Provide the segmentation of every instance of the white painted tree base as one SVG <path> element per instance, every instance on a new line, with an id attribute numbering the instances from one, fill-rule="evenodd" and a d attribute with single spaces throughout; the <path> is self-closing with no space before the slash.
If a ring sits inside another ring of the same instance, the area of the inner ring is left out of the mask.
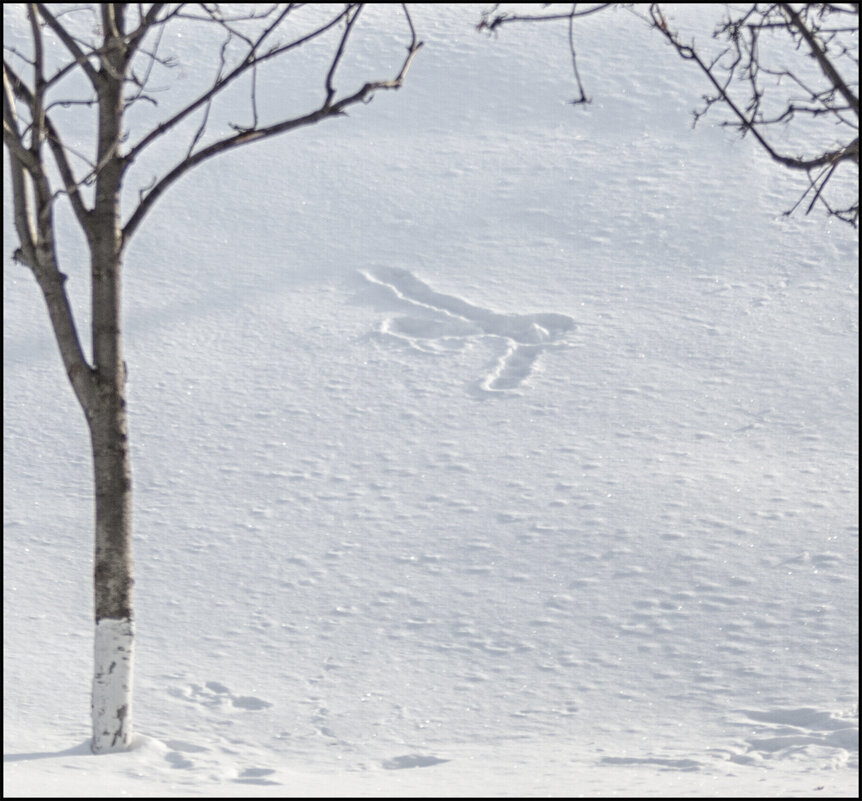
<path id="1" fill-rule="evenodd" d="M 128 619 L 102 619 L 96 624 L 94 654 L 95 658 L 92 701 L 93 742 L 92 747 L 93 753 L 99 754 L 128 750 L 132 743 L 132 702 L 134 623 Z"/>

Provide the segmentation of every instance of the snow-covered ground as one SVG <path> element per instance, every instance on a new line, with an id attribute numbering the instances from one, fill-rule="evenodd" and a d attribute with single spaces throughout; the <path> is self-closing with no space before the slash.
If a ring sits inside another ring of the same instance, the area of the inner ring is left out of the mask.
<path id="1" fill-rule="evenodd" d="M 630 14 L 597 15 L 579 22 L 579 66 L 594 103 L 576 109 L 565 26 L 526 26 L 491 39 L 474 31 L 479 9 L 420 6 L 413 12 L 424 45 L 403 88 L 335 120 L 209 162 L 168 192 L 134 239 L 126 260 L 127 352 L 135 493 L 137 632 L 135 720 L 140 746 L 128 754 L 94 757 L 88 751 L 92 637 L 90 578 L 92 522 L 89 450 L 83 417 L 66 382 L 35 283 L 11 258 L 12 227 L 4 208 L 4 794 L 80 796 L 855 795 L 858 775 L 857 233 L 820 215 L 781 217 L 804 187 L 755 148 L 708 122 L 691 132 L 690 113 L 704 90 L 698 75 Z M 402 28 L 393 10 L 372 9 L 378 30 L 344 67 L 358 83 L 403 59 Z M 60 253 L 86 331 L 86 260 L 75 238 Z M 175 43 L 187 76 L 203 68 L 205 46 L 189 37 Z M 261 98 L 284 99 L 308 68 L 298 59 L 290 78 L 262 84 Z M 26 31 L 21 18 L 6 11 L 6 36 Z"/>

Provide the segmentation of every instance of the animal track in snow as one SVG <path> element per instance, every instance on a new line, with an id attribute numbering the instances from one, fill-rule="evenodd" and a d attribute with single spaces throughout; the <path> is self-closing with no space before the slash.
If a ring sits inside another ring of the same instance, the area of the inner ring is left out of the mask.
<path id="1" fill-rule="evenodd" d="M 264 709 L 273 706 L 270 702 L 251 696 L 236 696 L 225 686 L 218 682 L 211 681 L 202 686 L 193 683 L 186 689 L 169 688 L 168 692 L 174 697 L 207 707 L 223 707 L 229 702 L 233 707 L 253 711 Z"/>
<path id="2" fill-rule="evenodd" d="M 502 352 L 488 374 L 477 383 L 484 392 L 504 392 L 516 389 L 529 377 L 538 358 L 546 349 L 573 346 L 562 337 L 576 328 L 575 321 L 567 315 L 553 313 L 505 314 L 479 307 L 458 297 L 437 292 L 406 269 L 378 267 L 360 273 L 371 284 L 384 288 L 395 298 L 410 309 L 411 315 L 386 318 L 377 333 L 406 343 L 410 347 L 426 353 L 440 354 L 463 348 L 469 341 L 488 340 L 500 342 Z"/>
<path id="3" fill-rule="evenodd" d="M 177 779 L 182 784 L 200 783 L 201 779 L 223 783 L 228 780 L 236 783 L 255 785 L 278 785 L 282 783 L 276 780 L 276 769 L 256 767 L 235 768 L 225 761 L 225 755 L 234 756 L 238 753 L 234 749 L 223 747 L 214 749 L 190 742 L 176 739 L 161 741 L 149 737 L 139 738 L 149 748 L 160 754 L 168 764 L 171 770 L 189 771 L 190 777 Z"/>
<path id="4" fill-rule="evenodd" d="M 674 759 L 650 757 L 645 758 L 623 757 L 604 757 L 600 760 L 600 764 L 612 766 L 629 766 L 652 765 L 657 766 L 657 770 L 670 771 L 697 771 L 702 767 L 701 763 L 696 760 L 686 758 L 678 759 Z"/>
<path id="5" fill-rule="evenodd" d="M 426 767 L 437 765 L 450 761 L 450 760 L 428 755 L 409 754 L 396 757 L 382 762 L 382 768 L 389 770 L 396 770 Z"/>
<path id="6" fill-rule="evenodd" d="M 809 752 L 817 753 L 820 759 L 828 759 L 835 768 L 848 763 L 858 764 L 858 710 L 842 714 L 805 707 L 764 711 L 742 710 L 745 719 L 759 728 L 746 736 L 747 748 L 743 754 L 730 754 L 730 761 L 745 764 L 757 764 L 765 760 L 790 760 L 799 758 Z"/>
<path id="7" fill-rule="evenodd" d="M 279 785 L 280 782 L 267 778 L 275 774 L 275 770 L 263 768 L 245 768 L 238 777 L 231 780 L 236 783 L 259 785 Z"/>

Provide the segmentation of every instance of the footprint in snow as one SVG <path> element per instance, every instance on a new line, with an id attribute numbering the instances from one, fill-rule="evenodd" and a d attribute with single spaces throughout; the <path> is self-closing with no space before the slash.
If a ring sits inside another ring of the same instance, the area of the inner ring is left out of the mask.
<path id="1" fill-rule="evenodd" d="M 651 757 L 640 758 L 630 757 L 604 757 L 600 760 L 600 764 L 611 766 L 638 766 L 645 765 L 656 766 L 658 770 L 667 771 L 697 771 L 701 769 L 702 765 L 696 760 L 686 758 L 678 759 L 674 759 Z"/>
<path id="2" fill-rule="evenodd" d="M 730 754 L 730 761 L 746 764 L 759 763 L 765 760 L 829 759 L 834 767 L 840 767 L 858 758 L 858 710 L 841 714 L 809 707 L 765 710 L 741 710 L 750 732 L 746 738 L 746 749 L 741 753 Z M 751 731 L 752 721 L 756 728 Z"/>
<path id="3" fill-rule="evenodd" d="M 225 685 L 211 680 L 204 685 L 192 684 L 183 689 L 171 688 L 167 691 L 174 697 L 209 708 L 221 708 L 229 705 L 236 708 L 252 711 L 262 710 L 271 707 L 272 703 L 253 696 L 235 696 Z"/>
<path id="4" fill-rule="evenodd" d="M 416 350 L 427 353 L 440 354 L 460 349 L 470 342 L 478 340 L 495 343 L 500 354 L 485 377 L 478 382 L 479 389 L 490 394 L 515 390 L 531 376 L 536 360 L 548 349 L 574 346 L 563 337 L 576 328 L 575 321 L 567 315 L 554 313 L 504 314 L 477 306 L 459 297 L 437 292 L 406 269 L 379 267 L 359 273 L 371 284 L 384 289 L 410 311 L 410 315 L 387 318 L 379 327 L 377 335 L 403 343 Z"/>
<path id="5" fill-rule="evenodd" d="M 282 783 L 268 778 L 274 774 L 276 770 L 261 768 L 247 768 L 242 771 L 238 778 L 231 779 L 235 783 L 261 785 L 278 785 Z"/>
<path id="6" fill-rule="evenodd" d="M 408 754 L 396 757 L 382 762 L 382 768 L 389 770 L 397 770 L 432 766 L 450 761 L 450 760 L 427 755 Z"/>

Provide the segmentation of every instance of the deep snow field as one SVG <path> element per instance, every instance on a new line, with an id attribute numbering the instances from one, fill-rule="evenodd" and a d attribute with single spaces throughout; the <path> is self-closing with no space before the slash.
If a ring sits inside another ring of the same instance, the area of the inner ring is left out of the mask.
<path id="1" fill-rule="evenodd" d="M 88 750 L 92 656 L 90 460 L 84 420 L 65 378 L 35 281 L 11 259 L 14 233 L 4 204 L 4 794 L 39 796 L 401 796 L 855 795 L 858 776 L 858 248 L 856 231 L 819 213 L 782 218 L 805 186 L 710 118 L 691 131 L 691 114 L 705 88 L 698 74 L 630 13 L 599 14 L 578 23 L 579 66 L 593 104 L 576 108 L 565 24 L 506 28 L 494 39 L 475 32 L 480 7 L 418 6 L 413 15 L 424 46 L 403 87 L 335 119 L 208 162 L 168 192 L 133 240 L 126 259 L 126 343 L 135 497 L 137 631 L 135 721 L 140 747 L 124 755 L 93 757 Z M 344 88 L 391 72 L 403 57 L 403 24 L 394 9 L 375 9 L 340 83 Z M 260 97 L 283 103 L 316 65 L 313 88 L 296 93 L 298 110 L 319 99 L 319 66 L 298 58 L 288 74 L 264 79 Z M 60 251 L 83 333 L 88 329 L 86 258 L 76 235 Z M 210 64 L 193 33 L 174 43 L 183 67 L 176 86 Z M 172 157 L 168 142 L 136 168 L 142 185 Z M 28 28 L 20 12 L 4 10 L 4 38 L 21 37 Z M 694 12 L 709 31 L 717 8 Z"/>

